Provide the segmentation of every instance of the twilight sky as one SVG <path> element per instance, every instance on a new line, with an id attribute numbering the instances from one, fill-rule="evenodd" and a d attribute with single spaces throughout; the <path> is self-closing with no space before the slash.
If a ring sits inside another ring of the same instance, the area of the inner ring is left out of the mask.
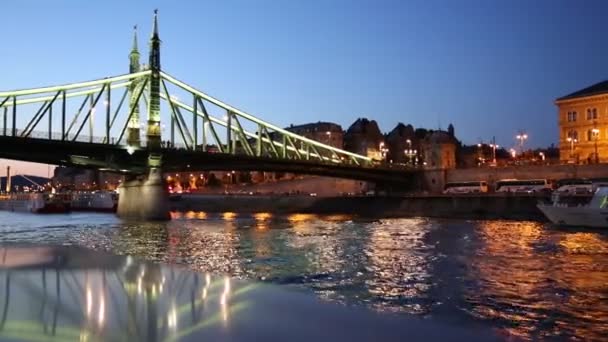
<path id="1" fill-rule="evenodd" d="M 458 138 L 469 144 L 496 138 L 498 144 L 508 147 L 515 145 L 514 137 L 520 129 L 529 133 L 529 146 L 546 146 L 558 140 L 555 98 L 608 78 L 608 40 L 605 36 L 608 1 L 513 0 L 377 1 L 348 0 L 136 1 L 24 1 L 3 2 L 0 29 L 2 33 L 0 91 L 82 81 L 127 73 L 132 25 L 138 24 L 142 61 L 146 59 L 153 9 L 159 8 L 160 36 L 163 41 L 161 59 L 163 69 L 196 87 L 241 109 L 281 126 L 322 120 L 337 122 L 345 129 L 360 116 L 376 119 L 382 130 L 389 131 L 399 122 L 427 128 L 446 128 L 449 123 L 454 124 Z M 16 171 L 47 175 L 47 167 L 11 162 Z M 8 161 L 0 160 L 1 171 Z"/>

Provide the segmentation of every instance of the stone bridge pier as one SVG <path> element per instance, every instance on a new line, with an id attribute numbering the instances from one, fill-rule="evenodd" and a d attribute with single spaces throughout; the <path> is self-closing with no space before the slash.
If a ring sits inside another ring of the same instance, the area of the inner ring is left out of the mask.
<path id="1" fill-rule="evenodd" d="M 119 196 L 117 214 L 120 218 L 139 220 L 170 220 L 169 200 L 169 196 L 166 184 L 162 176 L 162 168 L 151 168 L 147 175 L 138 176 L 136 179 L 126 180 L 119 187 Z"/>

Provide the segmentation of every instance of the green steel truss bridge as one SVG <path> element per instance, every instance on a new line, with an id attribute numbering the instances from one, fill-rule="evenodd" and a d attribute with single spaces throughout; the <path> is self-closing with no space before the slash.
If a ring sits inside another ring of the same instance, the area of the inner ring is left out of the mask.
<path id="1" fill-rule="evenodd" d="M 279 171 L 332 176 L 363 180 L 408 183 L 415 169 L 376 163 L 371 158 L 330 146 L 283 129 L 209 95 L 165 72 L 160 67 L 160 44 L 156 13 L 150 42 L 149 65 L 140 66 L 136 32 L 130 57 L 130 73 L 96 80 L 46 87 L 0 92 L 0 158 L 91 168 L 129 174 L 142 174 L 151 168 L 161 168 L 166 171 L 185 170 L 228 170 Z M 145 122 L 141 116 L 146 113 Z"/>

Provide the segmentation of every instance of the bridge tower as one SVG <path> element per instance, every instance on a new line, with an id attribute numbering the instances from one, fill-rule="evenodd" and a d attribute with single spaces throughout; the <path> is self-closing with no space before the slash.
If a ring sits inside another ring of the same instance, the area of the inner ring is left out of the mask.
<path id="1" fill-rule="evenodd" d="M 160 41 L 158 33 L 158 27 L 157 10 L 154 11 L 153 32 L 150 40 L 149 67 L 151 71 L 148 101 L 147 129 L 146 133 L 147 139 L 146 143 L 148 156 L 148 174 L 144 177 L 137 177 L 133 179 L 125 180 L 119 188 L 120 192 L 117 211 L 118 216 L 125 218 L 149 220 L 170 220 L 168 191 L 162 174 L 161 134 L 160 117 L 160 86 L 161 82 L 160 69 Z M 139 63 L 139 55 L 136 51 L 136 38 L 134 38 L 134 48 L 131 54 L 131 67 Z M 137 133 L 139 138 L 139 127 Z"/>
<path id="2" fill-rule="evenodd" d="M 129 108 L 133 108 L 133 113 L 128 123 L 127 144 L 130 146 L 140 146 L 140 115 L 139 106 L 137 102 L 137 93 L 136 89 L 140 86 L 140 82 L 134 81 L 129 87 Z M 140 71 L 140 55 L 138 50 L 137 33 L 137 26 L 134 26 L 134 30 L 132 50 L 129 55 L 130 64 L 129 65 L 129 73 L 136 73 Z"/>
<path id="3" fill-rule="evenodd" d="M 147 143 L 148 149 L 153 150 L 159 149 L 161 145 L 160 106 L 160 68 L 160 43 L 161 43 L 158 32 L 158 11 L 154 10 L 153 32 L 150 40 L 149 63 L 149 67 L 151 71 L 151 75 L 148 100 L 147 139 Z M 149 165 L 152 167 L 160 165 Z"/>

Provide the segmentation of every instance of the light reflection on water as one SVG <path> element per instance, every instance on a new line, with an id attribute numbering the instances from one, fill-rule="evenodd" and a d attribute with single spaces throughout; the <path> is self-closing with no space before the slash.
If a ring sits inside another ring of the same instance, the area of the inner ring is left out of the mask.
<path id="1" fill-rule="evenodd" d="M 466 298 L 473 314 L 480 318 L 497 320 L 510 334 L 522 337 L 532 336 L 546 338 L 567 335 L 599 339 L 608 337 L 608 270 L 608 237 L 596 231 L 564 230 L 551 230 L 539 223 L 525 222 L 484 222 L 478 226 L 477 235 L 481 242 L 471 261 L 469 279 L 474 285 L 468 288 Z"/>
<path id="2" fill-rule="evenodd" d="M 534 222 L 409 219 L 364 220 L 342 215 L 322 216 L 307 214 L 276 216 L 269 213 L 246 215 L 235 213 L 214 214 L 199 212 L 172 213 L 173 221 L 165 223 L 145 223 L 123 222 L 110 215 L 76 214 L 65 216 L 36 216 L 0 212 L 0 230 L 3 242 L 34 242 L 83 245 L 95 249 L 137 255 L 151 260 L 183 264 L 200 271 L 222 273 L 238 277 L 258 279 L 312 289 L 320 297 L 353 305 L 365 305 L 376 309 L 434 316 L 464 324 L 485 324 L 498 328 L 506 334 L 526 338 L 568 337 L 572 336 L 600 339 L 608 334 L 608 233 L 596 230 L 560 229 Z"/>

